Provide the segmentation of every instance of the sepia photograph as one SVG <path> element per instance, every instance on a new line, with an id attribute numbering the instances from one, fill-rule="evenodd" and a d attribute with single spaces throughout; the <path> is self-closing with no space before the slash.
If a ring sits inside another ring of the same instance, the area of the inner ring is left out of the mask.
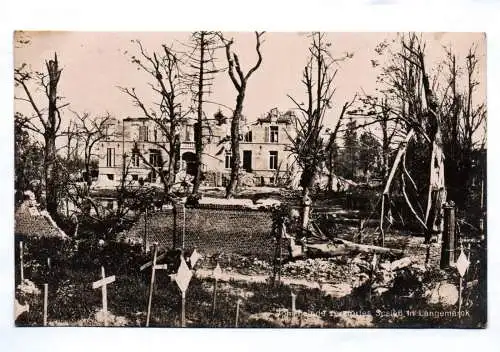
<path id="1" fill-rule="evenodd" d="M 46 31 L 18 30 L 13 33 L 14 175 L 14 223 L 13 324 L 18 327 L 298 328 L 453 328 L 482 329 L 487 327 L 487 173 L 486 32 L 290 32 L 258 31 L 128 32 Z"/>

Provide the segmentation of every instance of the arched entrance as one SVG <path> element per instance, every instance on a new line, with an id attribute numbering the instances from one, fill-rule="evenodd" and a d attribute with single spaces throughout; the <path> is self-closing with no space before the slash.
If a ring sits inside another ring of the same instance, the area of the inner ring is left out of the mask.
<path id="1" fill-rule="evenodd" d="M 182 154 L 182 159 L 185 163 L 186 173 L 190 175 L 194 176 L 196 172 L 196 157 L 195 153 L 191 152 L 186 152 Z"/>

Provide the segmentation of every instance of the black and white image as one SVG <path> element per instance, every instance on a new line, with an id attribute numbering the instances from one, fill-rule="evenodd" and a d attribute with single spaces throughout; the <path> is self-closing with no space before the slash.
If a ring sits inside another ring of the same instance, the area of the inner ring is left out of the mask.
<path id="1" fill-rule="evenodd" d="M 485 328 L 487 323 L 486 34 L 480 33 L 436 32 L 417 33 L 293 32 L 99 32 L 15 31 L 14 36 L 15 222 L 15 286 L 14 317 L 16 326 L 182 327 L 265 328 Z"/>

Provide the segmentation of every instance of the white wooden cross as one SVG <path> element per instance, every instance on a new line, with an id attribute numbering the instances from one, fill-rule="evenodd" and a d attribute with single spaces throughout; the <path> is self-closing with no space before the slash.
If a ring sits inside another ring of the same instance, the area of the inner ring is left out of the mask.
<path id="1" fill-rule="evenodd" d="M 151 266 L 152 267 L 149 294 L 147 312 L 146 323 L 146 327 L 149 327 L 149 323 L 151 314 L 152 298 L 154 287 L 155 278 L 155 274 L 156 270 L 160 270 L 169 268 L 167 264 L 157 264 L 157 261 L 165 257 L 167 253 L 163 253 L 162 255 L 157 256 L 158 250 L 158 244 L 159 243 L 155 242 L 154 247 L 153 260 L 141 266 L 140 269 L 141 271 Z"/>
<path id="2" fill-rule="evenodd" d="M 107 300 L 107 285 L 115 281 L 116 277 L 114 275 L 107 277 L 105 275 L 105 270 L 103 266 L 101 266 L 101 274 L 102 278 L 99 280 L 92 283 L 92 288 L 94 289 L 98 288 L 102 288 L 102 304 L 103 308 L 102 309 L 104 317 L 104 325 L 108 327 L 108 321 Z"/>
<path id="3" fill-rule="evenodd" d="M 214 285 L 213 293 L 212 312 L 212 319 L 216 318 L 215 317 L 216 305 L 217 285 L 218 281 L 222 276 L 222 270 L 218 262 L 217 264 L 214 270 L 213 269 Z"/>

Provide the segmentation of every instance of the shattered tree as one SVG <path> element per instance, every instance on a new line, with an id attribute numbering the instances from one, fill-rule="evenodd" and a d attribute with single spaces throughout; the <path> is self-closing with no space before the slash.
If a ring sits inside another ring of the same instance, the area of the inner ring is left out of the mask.
<path id="1" fill-rule="evenodd" d="M 189 51 L 188 58 L 190 67 L 193 71 L 188 77 L 188 83 L 193 97 L 192 99 L 196 109 L 196 113 L 197 117 L 194 126 L 195 152 L 196 156 L 196 169 L 193 182 L 193 186 L 191 194 L 196 197 L 198 195 L 202 177 L 202 158 L 204 146 L 204 140 L 207 136 L 203 134 L 205 129 L 210 126 L 209 122 L 202 108 L 206 102 L 206 97 L 211 94 L 211 88 L 213 83 L 214 75 L 220 71 L 216 66 L 214 54 L 216 49 L 220 47 L 220 33 L 209 31 L 198 31 L 191 34 L 191 42 L 188 46 Z"/>
<path id="2" fill-rule="evenodd" d="M 431 85 L 431 80 L 425 62 L 425 43 L 415 33 L 401 37 L 401 50 L 397 53 L 392 65 L 388 71 L 386 83 L 390 86 L 399 94 L 400 100 L 393 109 L 406 127 L 406 135 L 399 147 L 398 153 L 390 171 L 383 194 L 380 221 L 382 245 L 385 239 L 384 230 L 384 220 L 386 216 L 385 205 L 390 196 L 390 188 L 398 169 L 401 170 L 401 189 L 407 204 L 415 218 L 422 226 L 425 232 L 427 243 L 434 234 L 439 236 L 442 231 L 442 206 L 446 200 L 446 193 L 444 171 L 444 157 L 441 127 L 442 121 L 440 107 L 436 99 L 435 84 Z M 409 143 L 417 136 L 426 143 L 431 151 L 428 160 L 428 167 L 427 202 L 424 213 L 419 215 L 409 198 L 406 188 L 406 183 L 409 182 L 413 188 L 414 192 L 418 192 L 418 187 L 406 167 L 406 155 Z"/>
<path id="3" fill-rule="evenodd" d="M 302 80 L 306 93 L 306 102 L 301 102 L 289 95 L 288 96 L 301 113 L 301 118 L 296 119 L 298 125 L 295 138 L 290 138 L 292 143 L 291 150 L 295 155 L 302 170 L 302 174 L 300 184 L 303 188 L 302 195 L 303 208 L 302 213 L 302 227 L 305 231 L 309 224 L 310 211 L 312 202 L 310 195 L 316 176 L 327 158 L 327 145 L 333 148 L 337 132 L 346 108 L 342 109 L 342 113 L 336 128 L 331 134 L 329 143 L 325 143 L 323 139 L 324 126 L 323 122 L 327 111 L 331 108 L 333 95 L 335 91 L 333 84 L 337 71 L 334 67 L 335 63 L 344 59 L 333 59 L 329 50 L 330 45 L 324 33 L 312 33 L 312 41 L 309 48 L 310 55 L 302 74 Z"/>
<path id="4" fill-rule="evenodd" d="M 231 154 L 232 152 L 230 181 L 226 189 L 226 198 L 228 199 L 233 197 L 239 185 L 240 177 L 240 152 L 239 148 L 240 132 L 240 128 L 242 117 L 243 105 L 245 97 L 248 81 L 251 76 L 260 66 L 262 62 L 261 44 L 264 32 L 255 32 L 256 44 L 255 48 L 258 58 L 254 66 L 245 74 L 242 69 L 240 64 L 239 57 L 232 49 L 233 39 L 229 40 L 221 36 L 221 40 L 224 42 L 226 57 L 228 65 L 228 74 L 237 92 L 235 108 L 233 111 L 231 121 Z"/>
<path id="5" fill-rule="evenodd" d="M 180 157 L 180 131 L 182 124 L 190 113 L 191 109 L 184 109 L 182 102 L 187 93 L 187 87 L 182 77 L 181 62 L 179 55 L 170 47 L 163 43 L 161 51 L 150 54 L 146 52 L 141 42 L 136 40 L 141 56 L 131 56 L 132 62 L 141 70 L 147 73 L 153 81 L 148 83 L 152 91 L 154 99 L 153 105 L 159 107 L 155 109 L 145 105 L 147 99 L 139 96 L 134 88 L 120 88 L 121 91 L 128 95 L 148 120 L 153 123 L 154 131 L 153 138 L 150 138 L 148 128 L 145 129 L 139 139 L 146 140 L 165 153 L 166 158 L 158 157 L 147 158 L 146 152 L 139 148 L 138 140 L 132 153 L 138 156 L 143 163 L 151 169 L 151 175 L 159 176 L 164 189 L 165 197 L 170 198 L 173 186 L 180 167 L 179 163 Z"/>
<path id="6" fill-rule="evenodd" d="M 16 96 L 15 100 L 27 102 L 33 110 L 34 115 L 29 117 L 25 116 L 20 113 L 16 113 L 16 120 L 22 128 L 40 135 L 43 137 L 45 198 L 47 210 L 52 217 L 57 219 L 58 198 L 57 169 L 57 158 L 56 139 L 61 135 L 60 131 L 61 123 L 61 109 L 69 104 L 59 104 L 62 97 L 58 95 L 58 86 L 62 71 L 57 56 L 55 52 L 54 58 L 45 62 L 46 69 L 46 73 L 38 72 L 31 72 L 27 70 L 27 66 L 24 64 L 14 70 L 14 78 L 15 84 L 24 94 L 24 96 Z M 38 89 L 42 91 L 45 99 L 47 100 L 47 106 L 42 106 L 36 95 Z M 38 88 L 33 88 L 31 84 L 35 84 Z"/>

